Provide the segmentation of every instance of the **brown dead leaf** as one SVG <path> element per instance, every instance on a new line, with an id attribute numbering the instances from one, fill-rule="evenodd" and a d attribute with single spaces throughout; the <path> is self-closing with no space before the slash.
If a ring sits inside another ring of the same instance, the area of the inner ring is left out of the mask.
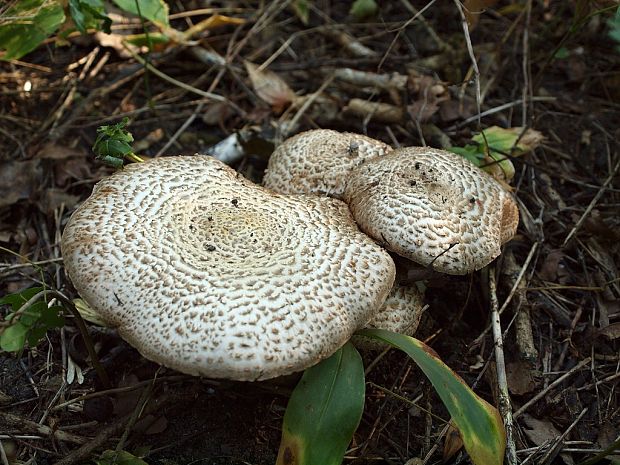
<path id="1" fill-rule="evenodd" d="M 407 110 L 412 119 L 421 122 L 427 122 L 439 109 L 439 104 L 450 99 L 449 93 L 444 83 L 432 77 L 411 72 L 409 84 L 410 89 L 416 94 L 416 98 L 412 104 L 408 105 Z"/>
<path id="2" fill-rule="evenodd" d="M 71 195 L 59 189 L 51 188 L 46 190 L 44 194 L 38 203 L 38 206 L 41 211 L 49 215 L 53 214 L 56 209 L 62 205 L 67 209 L 72 210 L 80 200 L 80 196 Z"/>
<path id="3" fill-rule="evenodd" d="M 494 6 L 497 2 L 497 0 L 464 0 L 463 2 L 464 12 L 470 29 L 474 29 L 477 25 L 479 20 L 480 15 L 484 12 L 485 9 Z"/>
<path id="4" fill-rule="evenodd" d="M 526 426 L 523 430 L 525 434 L 536 446 L 540 446 L 546 443 L 549 443 L 559 437 L 561 434 L 549 420 L 539 420 L 527 414 L 521 416 Z"/>
<path id="5" fill-rule="evenodd" d="M 16 161 L 0 162 L 0 208 L 11 205 L 21 200 L 30 198 L 37 190 L 40 184 L 43 173 L 40 159 L 24 161 Z"/>
<path id="6" fill-rule="evenodd" d="M 531 392 L 538 386 L 531 366 L 529 363 L 518 361 L 520 362 L 509 363 L 506 367 L 506 374 L 508 383 L 508 387 L 511 393 L 517 395 L 523 395 Z"/>
<path id="7" fill-rule="evenodd" d="M 545 257 L 539 272 L 539 276 L 542 280 L 550 282 L 558 282 L 559 276 L 561 274 L 565 275 L 564 269 L 560 270 L 565 266 L 561 263 L 565 255 L 561 250 L 552 250 Z"/>
<path id="8" fill-rule="evenodd" d="M 458 431 L 453 425 L 451 421 L 448 430 L 446 434 L 444 445 L 443 454 L 443 462 L 446 463 L 462 448 L 464 444 Z"/>
<path id="9" fill-rule="evenodd" d="M 266 69 L 261 69 L 256 65 L 246 60 L 245 66 L 251 81 L 252 86 L 257 95 L 264 101 L 272 106 L 275 113 L 280 113 L 283 109 L 294 101 L 297 97 L 294 91 L 290 88 L 286 82 L 275 73 Z"/>
<path id="10" fill-rule="evenodd" d="M 47 159 L 62 160 L 72 157 L 78 157 L 87 155 L 86 151 L 73 148 L 56 144 L 52 142 L 49 142 L 39 149 L 36 154 L 35 158 Z"/>
<path id="11" fill-rule="evenodd" d="M 620 338 L 620 323 L 614 323 L 598 330 L 596 334 L 602 336 L 610 340 L 615 340 Z"/>

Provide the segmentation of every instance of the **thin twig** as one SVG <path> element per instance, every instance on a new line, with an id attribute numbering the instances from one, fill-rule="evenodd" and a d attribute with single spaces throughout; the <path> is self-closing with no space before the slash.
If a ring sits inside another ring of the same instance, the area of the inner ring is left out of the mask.
<path id="1" fill-rule="evenodd" d="M 495 350 L 496 369 L 499 395 L 499 409 L 503 419 L 507 435 L 506 461 L 508 465 L 517 465 L 516 447 L 514 435 L 514 428 L 512 414 L 512 408 L 507 383 L 506 368 L 504 358 L 503 345 L 503 341 L 499 311 L 499 306 L 497 297 L 496 274 L 495 266 L 489 270 L 489 288 L 492 313 L 491 317 Z"/>
<path id="2" fill-rule="evenodd" d="M 545 397 L 548 392 L 549 391 L 564 381 L 582 368 L 586 365 L 591 362 L 591 357 L 587 357 L 570 370 L 550 384 L 543 390 L 531 399 L 513 414 L 513 419 L 515 419 L 525 412 L 534 404 L 544 397 Z"/>
<path id="3" fill-rule="evenodd" d="M 612 171 L 588 206 L 582 215 L 566 237 L 562 244 L 564 248 L 567 244 L 576 233 L 602 196 L 605 192 L 607 187 L 613 180 L 617 173 L 620 168 L 620 158 L 616 163 Z"/>

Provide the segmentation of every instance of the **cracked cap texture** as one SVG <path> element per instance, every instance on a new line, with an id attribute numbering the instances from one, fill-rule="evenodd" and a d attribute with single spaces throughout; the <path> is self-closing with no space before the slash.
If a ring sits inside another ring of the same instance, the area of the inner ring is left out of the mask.
<path id="1" fill-rule="evenodd" d="M 387 297 L 394 280 L 394 263 L 388 254 L 358 230 L 345 204 L 333 199 L 309 196 L 284 196 L 256 186 L 225 165 L 209 156 L 161 158 L 131 165 L 97 184 L 92 194 L 69 220 L 62 237 L 62 251 L 67 272 L 82 297 L 148 359 L 189 374 L 240 380 L 266 379 L 305 369 L 332 354 L 347 341 L 355 330 L 365 326 Z"/>
<path id="2" fill-rule="evenodd" d="M 434 270 L 450 274 L 466 274 L 484 267 L 500 254 L 500 246 L 514 236 L 518 223 L 518 209 L 512 195 L 490 176 L 462 157 L 447 151 L 421 147 L 411 147 L 396 150 L 384 157 L 368 161 L 354 170 L 348 182 L 344 198 L 360 228 L 390 250 L 425 266 L 431 266 Z"/>
<path id="3" fill-rule="evenodd" d="M 352 170 L 368 159 L 384 155 L 392 150 L 389 145 L 366 136 L 352 133 L 342 133 L 332 130 L 320 129 L 303 132 L 284 141 L 271 155 L 263 181 L 264 186 L 282 194 L 314 194 L 327 195 L 336 198 L 342 198 L 347 178 Z"/>

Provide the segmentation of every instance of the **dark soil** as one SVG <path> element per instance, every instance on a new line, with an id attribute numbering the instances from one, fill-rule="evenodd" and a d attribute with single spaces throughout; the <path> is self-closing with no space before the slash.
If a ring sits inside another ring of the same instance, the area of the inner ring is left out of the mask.
<path id="1" fill-rule="evenodd" d="M 287 2 L 228 2 L 222 13 L 247 20 L 242 26 L 226 25 L 200 33 L 189 43 L 150 53 L 149 60 L 159 71 L 194 88 L 224 96 L 222 103 L 164 80 L 93 35 L 72 37 L 64 47 L 50 42 L 18 61 L 0 62 L 0 296 L 43 283 L 77 298 L 61 267 L 59 241 L 65 221 L 97 181 L 114 171 L 93 158 L 91 150 L 98 126 L 129 117 L 139 153 L 148 157 L 200 153 L 231 134 L 240 133 L 244 150 L 232 165 L 251 179 L 259 182 L 271 150 L 284 136 L 319 127 L 366 134 L 394 145 L 464 146 L 481 127 L 523 127 L 539 130 L 546 139 L 532 151 L 513 160 L 517 172 L 512 184 L 522 214 L 519 232 L 492 266 L 468 276 L 431 276 L 426 296 L 429 307 L 418 334 L 483 397 L 496 406 L 498 381 L 492 333 L 485 333 L 491 309 L 489 273 L 496 273 L 499 307 L 509 300 L 502 318 L 508 381 L 514 413 L 542 392 L 514 421 L 518 463 L 577 463 L 608 447 L 620 434 L 618 387 L 620 363 L 620 285 L 617 266 L 620 261 L 620 51 L 607 34 L 611 9 L 579 22 L 588 12 L 575 12 L 571 2 L 496 2 L 468 29 L 480 74 L 482 119 L 477 119 L 476 77 L 457 7 L 451 2 L 435 2 L 413 19 L 426 2 L 402 1 L 382 4 L 377 14 L 361 20 L 349 16 L 349 2 L 310 2 L 309 23 L 304 25 Z M 104 389 L 91 366 L 71 317 L 62 330 L 51 330 L 39 344 L 18 354 L 0 353 L 0 415 L 13 415 L 13 423 L 0 416 L 0 439 L 9 463 L 84 463 L 119 445 L 151 464 L 274 464 L 285 406 L 298 377 L 259 383 L 206 380 L 185 376 L 147 361 L 112 332 L 88 325 L 114 390 Z M 447 413 L 425 377 L 406 356 L 393 350 L 381 358 L 368 375 L 366 409 L 344 463 L 420 464 L 441 462 Z M 278 94 L 270 100 L 251 81 L 243 62 L 264 63 L 299 96 L 317 94 L 312 104 L 303 110 Z M 385 76 L 395 72 L 405 77 L 406 85 L 386 88 L 331 77 L 344 67 Z M 171 2 L 171 13 L 194 12 L 211 2 Z M 67 382 L 67 354 L 83 370 L 84 382 Z M 180 31 L 209 16 L 198 13 L 170 21 Z M 215 52 L 226 59 L 226 67 L 197 59 L 199 52 Z M 140 20 L 131 17 L 117 34 L 142 32 Z M 146 400 L 144 410 L 132 428 L 126 428 L 127 418 Z M 74 455 L 82 443 L 93 444 L 99 444 L 79 459 Z M 589 14 L 614 2 L 588 2 Z M 58 431 L 77 435 L 78 441 L 58 439 Z M 374 101 L 391 106 L 388 113 L 375 111 Z M 69 400 L 95 393 L 89 399 L 58 407 Z M 378 356 L 370 352 L 363 357 L 367 366 Z M 354 55 L 352 43 L 369 48 Z M 468 461 L 461 451 L 450 461 Z M 37 430 L 28 420 L 47 428 Z"/>

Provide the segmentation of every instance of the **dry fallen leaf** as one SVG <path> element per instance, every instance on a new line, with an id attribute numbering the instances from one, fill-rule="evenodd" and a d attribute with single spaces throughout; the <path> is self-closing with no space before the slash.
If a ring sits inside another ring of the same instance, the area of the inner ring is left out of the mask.
<path id="1" fill-rule="evenodd" d="M 40 159 L 24 161 L 16 161 L 0 162 L 0 208 L 11 205 L 21 200 L 30 198 L 37 190 L 40 184 L 43 173 Z"/>
<path id="2" fill-rule="evenodd" d="M 497 0 L 463 0 L 463 9 L 470 29 L 474 29 L 477 25 L 479 20 L 480 15 L 484 12 L 485 9 L 494 6 L 497 2 Z"/>
<path id="3" fill-rule="evenodd" d="M 288 105 L 294 101 L 297 97 L 294 91 L 290 88 L 286 82 L 275 73 L 266 69 L 261 69 L 256 65 L 246 60 L 245 66 L 251 81 L 252 86 L 257 95 L 264 101 L 272 106 L 274 112 L 279 113 Z"/>

